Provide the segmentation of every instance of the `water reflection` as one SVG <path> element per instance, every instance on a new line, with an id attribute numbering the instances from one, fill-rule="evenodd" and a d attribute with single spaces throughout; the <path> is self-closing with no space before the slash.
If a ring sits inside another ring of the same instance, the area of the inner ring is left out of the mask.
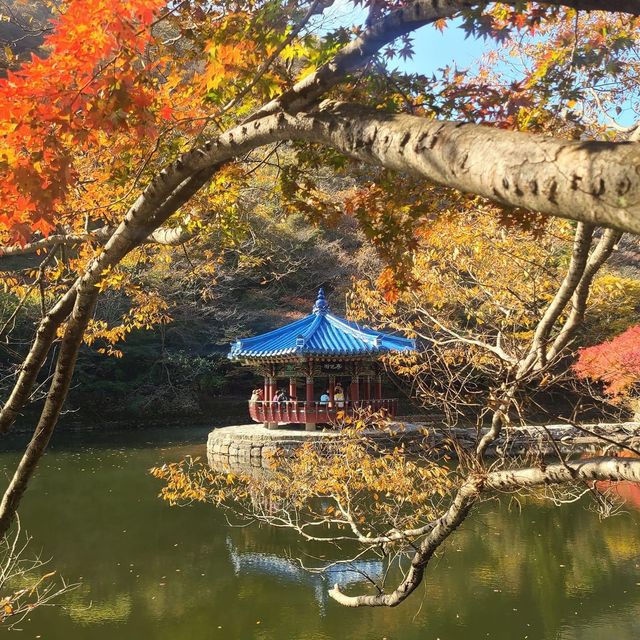
<path id="1" fill-rule="evenodd" d="M 115 598 L 99 602 L 92 602 L 84 607 L 80 601 L 76 606 L 68 607 L 69 616 L 73 621 L 83 625 L 89 625 L 109 623 L 124 623 L 131 614 L 132 606 L 132 600 L 129 594 L 118 594 Z"/>
<path id="2" fill-rule="evenodd" d="M 125 442 L 116 434 L 110 447 L 104 434 L 95 448 L 89 438 L 59 445 L 48 454 L 24 503 L 21 520 L 59 572 L 72 581 L 82 580 L 83 587 L 71 593 L 63 608 L 37 611 L 27 628 L 28 636 L 52 640 L 212 640 L 381 640 L 474 640 L 484 638 L 495 640 L 636 640 L 640 635 L 640 542 L 638 513 L 627 513 L 602 522 L 581 503 L 559 509 L 543 501 L 527 500 L 521 510 L 507 501 L 487 503 L 468 520 L 429 569 L 426 586 L 397 609 L 347 610 L 326 599 L 327 587 L 339 581 L 347 592 L 365 592 L 369 589 L 363 573 L 380 579 L 384 566 L 374 559 L 326 576 L 305 573 L 294 558 L 331 560 L 341 553 L 334 546 L 303 543 L 289 531 L 264 527 L 229 528 L 223 514 L 206 505 L 174 510 L 157 499 L 159 485 L 146 471 L 152 466 L 203 452 L 204 432 L 195 432 L 192 445 L 185 445 L 185 432 L 172 433 L 180 445 L 171 446 L 171 434 L 164 434 L 155 448 L 152 433 L 141 434 L 139 447 L 132 435 Z M 17 453 L 0 453 L 0 473 L 15 464 Z M 394 567 L 388 579 L 391 585 L 399 576 Z"/>
<path id="3" fill-rule="evenodd" d="M 336 583 L 342 588 L 365 584 L 371 579 L 379 581 L 383 578 L 385 567 L 383 562 L 379 560 L 354 560 L 347 563 L 328 565 L 322 572 L 305 570 L 301 565 L 299 561 L 280 555 L 256 552 L 239 551 L 229 536 L 226 541 L 230 559 L 236 575 L 240 576 L 244 574 L 263 575 L 275 578 L 291 587 L 297 584 L 309 586 L 313 589 L 315 599 L 319 606 L 321 615 L 325 614 L 327 605 L 329 601 L 328 589 Z"/>

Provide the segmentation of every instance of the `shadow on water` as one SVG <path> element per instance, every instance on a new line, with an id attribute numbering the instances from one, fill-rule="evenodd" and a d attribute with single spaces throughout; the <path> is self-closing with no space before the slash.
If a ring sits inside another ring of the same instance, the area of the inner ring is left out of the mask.
<path id="1" fill-rule="evenodd" d="M 80 427 L 55 431 L 47 451 L 61 452 L 82 451 L 89 446 L 92 450 L 101 449 L 122 449 L 165 448 L 179 446 L 183 444 L 188 447 L 192 445 L 205 445 L 208 434 L 211 430 L 211 426 L 190 426 L 160 427 L 133 429 L 124 425 L 105 429 L 84 430 Z M 0 452 L 21 452 L 30 439 L 31 434 L 25 431 L 15 433 L 10 433 L 0 438 Z"/>
<path id="2" fill-rule="evenodd" d="M 150 467 L 188 455 L 203 455 L 207 429 L 180 427 L 140 432 L 120 431 L 62 434 L 45 457 L 22 508 L 22 522 L 55 566 L 67 579 L 81 582 L 81 587 L 67 596 L 63 607 L 37 611 L 25 626 L 24 638 L 40 636 L 43 640 L 108 639 L 198 640 L 203 639 L 382 640 L 464 640 L 476 638 L 546 640 L 630 640 L 640 637 L 640 546 L 637 513 L 627 513 L 602 522 L 581 503 L 558 508 L 533 500 L 511 510 L 508 501 L 486 503 L 463 527 L 429 569 L 426 586 L 398 609 L 346 610 L 327 599 L 326 588 L 338 581 L 349 591 L 367 590 L 360 571 L 377 577 L 384 568 L 376 557 L 350 567 L 340 567 L 332 577 L 303 572 L 297 558 L 316 565 L 339 557 L 335 547 L 303 543 L 286 530 L 254 526 L 229 528 L 223 512 L 206 505 L 172 509 L 157 498 L 161 485 L 147 473 Z M 9 473 L 18 458 L 18 450 L 0 452 L 0 474 Z"/>

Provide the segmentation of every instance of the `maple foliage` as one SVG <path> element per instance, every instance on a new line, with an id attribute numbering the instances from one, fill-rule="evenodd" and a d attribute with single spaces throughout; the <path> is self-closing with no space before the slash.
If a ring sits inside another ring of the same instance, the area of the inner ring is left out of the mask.
<path id="1" fill-rule="evenodd" d="M 396 330 L 419 340 L 423 348 L 414 353 L 389 355 L 388 364 L 425 406 L 436 406 L 451 419 L 491 406 L 496 389 L 513 375 L 514 366 L 525 358 L 546 309 L 554 299 L 568 268 L 574 230 L 569 222 L 554 220 L 540 226 L 534 218 L 532 225 L 505 228 L 502 211 L 488 203 L 447 194 L 444 214 L 413 218 L 414 247 L 410 260 L 401 265 L 400 281 L 395 267 L 387 266 L 378 274 L 356 280 L 349 298 L 349 311 L 353 319 Z M 592 283 L 587 317 L 583 324 L 579 340 L 592 341 L 633 323 L 640 283 L 611 269 L 603 269 Z M 571 310 L 567 308 L 558 318 L 563 323 Z M 554 377 L 539 382 L 543 388 Z M 444 194 L 436 190 L 440 202 Z M 564 376 L 554 381 L 561 384 Z"/>
<path id="2" fill-rule="evenodd" d="M 610 340 L 600 344 L 582 349 L 574 368 L 578 376 L 600 381 L 604 383 L 606 391 L 616 397 L 634 393 L 640 381 L 640 326 L 636 325 Z"/>
<path id="3" fill-rule="evenodd" d="M 186 149 L 218 132 L 319 64 L 323 55 L 339 46 L 340 38 L 327 44 L 308 31 L 298 34 L 293 25 L 313 16 L 308 5 L 181 2 L 171 6 L 152 0 L 133 0 L 121 4 L 115 12 L 111 3 L 88 0 L 75 0 L 58 8 L 51 33 L 44 40 L 41 53 L 0 78 L 0 129 L 5 143 L 0 153 L 0 250 L 48 238 L 75 238 L 70 251 L 53 242 L 37 253 L 49 253 L 41 272 L 36 268 L 20 273 L 5 271 L 0 275 L 5 290 L 19 297 L 43 298 L 41 305 L 44 309 L 66 291 L 73 276 L 82 273 L 140 193 L 138 189 Z M 234 247 L 248 227 L 237 203 L 258 158 L 246 158 L 248 163 L 225 166 L 166 224 L 186 240 L 195 236 L 218 237 L 217 250 L 204 249 L 210 270 L 220 259 L 226 247 Z M 100 290 L 126 291 L 140 287 L 140 271 L 173 259 L 171 247 L 147 245 L 133 249 L 129 257 L 103 274 Z M 112 345 L 124 338 L 134 324 L 127 319 L 107 327 L 94 323 L 85 341 L 100 344 L 105 353 L 118 354 Z M 167 320 L 166 309 L 157 314 L 147 304 L 130 313 L 147 314 L 146 326 Z M 158 291 L 149 291 L 150 296 L 162 307 Z M 134 307 L 142 296 L 128 296 Z M 96 237 L 95 230 L 104 232 L 101 240 Z"/>
<path id="4" fill-rule="evenodd" d="M 605 11 L 584 12 L 561 7 L 528 5 L 523 9 L 497 3 L 487 11 L 476 8 L 467 11 L 464 24 L 468 33 L 495 41 L 497 45 L 488 51 L 475 69 L 445 68 L 432 84 L 439 88 L 437 100 L 430 102 L 437 115 L 458 117 L 526 131 L 541 131 L 573 137 L 584 135 L 616 137 L 624 127 L 615 126 L 617 117 L 635 118 L 638 107 L 630 97 L 636 93 L 639 68 L 636 53 L 640 24 L 637 17 Z M 427 93 L 420 99 L 428 103 L 429 97 Z"/>
<path id="5" fill-rule="evenodd" d="M 402 548 L 420 536 L 418 532 L 405 535 L 400 532 L 410 531 L 436 516 L 438 506 L 448 500 L 459 479 L 447 464 L 450 459 L 444 450 L 424 444 L 430 456 L 420 461 L 408 459 L 402 448 L 382 446 L 378 436 L 391 433 L 385 422 L 372 414 L 342 419 L 342 429 L 335 441 L 323 446 L 318 443 L 309 443 L 289 454 L 274 452 L 268 474 L 250 474 L 223 468 L 214 468 L 190 458 L 151 469 L 152 475 L 163 481 L 161 497 L 171 504 L 188 504 L 194 502 L 208 502 L 231 509 L 241 517 L 255 518 L 281 526 L 289 525 L 311 540 L 353 539 L 366 547 L 378 546 L 388 530 L 397 533 L 384 541 Z M 425 428 L 422 437 L 427 443 L 429 432 Z"/>
<path id="6" fill-rule="evenodd" d="M 70 4 L 63 14 L 57 17 L 54 28 L 45 41 L 47 57 L 32 56 L 32 60 L 0 80 L 0 110 L 3 114 L 0 130 L 4 143 L 0 157 L 2 213 L 0 220 L 1 229 L 10 235 L 8 240 L 26 242 L 35 230 L 46 235 L 55 228 L 55 213 L 60 214 L 67 194 L 78 178 L 75 156 L 101 142 L 102 137 L 124 127 L 141 138 L 148 134 L 153 121 L 151 108 L 156 103 L 152 70 L 138 68 L 134 63 L 151 41 L 149 27 L 162 4 L 155 0 L 136 0 L 119 3 L 118 11 L 114 12 L 112 3 L 80 0 Z"/>
<path id="7" fill-rule="evenodd" d="M 0 81 L 0 106 L 7 105 L 2 131 L 7 141 L 0 164 L 3 212 L 0 218 L 0 236 L 6 246 L 60 230 L 67 234 L 118 222 L 134 199 L 136 187 L 192 143 L 245 116 L 332 56 L 349 39 L 349 31 L 342 26 L 317 38 L 312 29 L 299 31 L 298 24 L 320 9 L 304 5 L 179 3 L 173 8 L 148 0 L 126 2 L 116 14 L 108 3 L 74 0 L 55 17 L 55 27 L 42 45 L 47 56 L 35 57 Z M 354 84 L 347 79 L 342 92 L 351 98 L 425 114 L 468 117 L 526 129 L 531 118 L 544 119 L 548 129 L 555 105 L 549 96 L 560 95 L 561 73 L 571 55 L 575 67 L 609 88 L 614 77 L 620 92 L 634 77 L 631 55 L 636 32 L 634 18 L 596 12 L 587 16 L 555 7 L 497 5 L 487 10 L 466 9 L 462 26 L 469 33 L 504 43 L 505 50 L 529 40 L 526 56 L 538 66 L 528 67 L 526 76 L 507 85 L 500 78 L 498 57 L 489 58 L 477 74 L 447 69 L 437 82 L 422 76 L 384 72 L 370 73 Z M 298 167 L 281 172 L 286 191 L 298 193 L 293 207 L 310 213 L 336 210 L 311 183 L 296 177 Z M 208 192 L 196 194 L 189 209 L 174 217 L 173 225 L 187 222 L 202 231 L 212 227 L 204 219 L 211 204 Z M 411 37 L 405 37 L 400 45 L 389 47 L 377 56 L 376 63 L 384 68 L 385 60 L 411 54 Z M 81 269 L 94 250 L 88 245 L 69 272 Z M 327 156 L 313 151 L 299 161 L 327 163 Z M 369 8 L 375 16 L 393 9 L 396 5 L 385 4 Z M 574 48 L 574 20 L 579 19 L 580 49 Z M 391 190 L 391 181 L 382 188 L 390 202 L 400 194 Z M 492 114 L 490 105 L 511 109 L 510 114 Z M 406 228 L 395 226 L 390 231 L 406 238 Z M 574 78 L 574 85 L 584 85 L 583 76 Z M 552 54 L 563 62 L 544 62 Z M 225 218 L 221 216 L 211 221 L 215 227 Z M 604 98 L 616 100 L 610 89 Z M 232 178 L 241 186 L 239 173 Z"/>
<path id="8" fill-rule="evenodd" d="M 172 7 L 156 0 L 133 0 L 120 3 L 116 12 L 112 3 L 93 0 L 73 0 L 56 15 L 51 33 L 44 39 L 42 57 L 32 53 L 32 59 L 0 78 L 0 110 L 3 114 L 0 132 L 5 143 L 0 156 L 2 212 L 0 219 L 0 237 L 3 245 L 22 244 L 60 229 L 68 233 L 94 227 L 102 221 L 114 224 L 135 198 L 134 187 L 198 138 L 218 129 L 229 102 L 252 80 L 251 93 L 232 114 L 236 117 L 259 100 L 270 97 L 294 77 L 282 67 L 268 69 L 257 79 L 253 78 L 256 67 L 286 41 L 290 30 L 286 23 L 299 17 L 295 8 L 262 8 L 263 13 L 253 11 L 249 5 L 236 5 L 234 12 L 224 5 L 187 6 L 184 2 Z M 306 39 L 308 44 L 291 42 L 280 53 L 286 61 L 310 53 L 318 39 Z"/>
<path id="9" fill-rule="evenodd" d="M 121 3 L 116 13 L 108 2 L 73 0 L 55 18 L 54 28 L 43 44 L 45 57 L 35 57 L 0 80 L 0 105 L 4 116 L 1 131 L 6 142 L 0 162 L 3 208 L 0 229 L 5 244 L 30 241 L 35 231 L 47 236 L 61 224 L 76 231 L 86 222 L 82 202 L 93 201 L 103 218 L 114 221 L 131 201 L 127 196 L 134 184 L 158 166 L 154 158 L 167 162 L 192 138 L 240 117 L 325 61 L 350 35 L 342 27 L 319 38 L 310 31 L 296 34 L 293 25 L 305 15 L 305 5 L 202 4 L 166 6 L 156 0 L 131 0 Z M 571 9 L 525 4 L 516 8 L 498 4 L 488 9 L 469 9 L 464 12 L 463 28 L 471 35 L 485 37 L 501 43 L 473 73 L 448 67 L 439 79 L 398 74 L 367 74 L 365 81 L 344 87 L 353 98 L 412 109 L 415 113 L 465 117 L 521 129 L 559 127 L 559 109 L 564 108 L 574 129 L 599 123 L 592 115 L 597 106 L 587 91 L 595 91 L 603 108 L 617 104 L 633 85 L 638 71 L 633 53 L 637 40 L 637 18 L 606 12 L 579 13 Z M 411 55 L 411 39 L 406 37 L 400 46 L 387 48 L 379 60 Z M 396 5 L 376 6 L 373 15 L 393 9 Z M 516 50 L 527 66 L 509 61 Z M 514 71 L 502 73 L 506 62 Z"/>

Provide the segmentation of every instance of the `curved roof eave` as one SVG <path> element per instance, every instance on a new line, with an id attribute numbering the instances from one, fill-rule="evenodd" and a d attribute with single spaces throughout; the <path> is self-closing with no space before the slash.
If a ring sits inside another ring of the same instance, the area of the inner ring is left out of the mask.
<path id="1" fill-rule="evenodd" d="M 294 355 L 302 358 L 310 356 L 343 357 L 382 355 L 392 352 L 415 350 L 415 340 L 376 331 L 341 318 L 330 313 L 328 304 L 324 295 L 324 291 L 320 289 L 312 314 L 290 324 L 260 335 L 238 340 L 233 344 L 227 358 L 234 360 L 250 359 L 255 360 Z"/>

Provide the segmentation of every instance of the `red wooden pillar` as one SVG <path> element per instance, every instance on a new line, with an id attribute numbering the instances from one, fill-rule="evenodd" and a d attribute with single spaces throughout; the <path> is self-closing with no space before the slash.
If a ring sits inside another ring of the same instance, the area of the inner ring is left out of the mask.
<path id="1" fill-rule="evenodd" d="M 329 376 L 329 407 L 332 408 L 335 406 L 335 377 L 333 376 Z"/>
<path id="2" fill-rule="evenodd" d="M 316 421 L 317 412 L 314 406 L 314 378 L 311 376 L 307 376 L 306 381 L 306 398 L 305 421 L 305 429 L 308 431 L 315 431 L 316 427 Z"/>
<path id="3" fill-rule="evenodd" d="M 273 401 L 274 398 L 277 392 L 277 378 L 271 376 L 270 381 L 271 379 L 270 388 L 270 395 L 269 400 Z"/>
<path id="4" fill-rule="evenodd" d="M 359 387 L 359 377 L 356 375 L 352 377 L 351 388 L 351 399 L 352 403 L 358 403 L 360 398 Z"/>
<path id="5" fill-rule="evenodd" d="M 269 396 L 271 388 L 270 383 L 270 379 L 267 375 L 264 378 L 264 383 L 263 400 L 266 402 L 270 400 L 271 399 Z"/>
<path id="6" fill-rule="evenodd" d="M 295 377 L 290 377 L 289 382 L 289 396 L 292 401 L 296 401 L 297 399 L 297 382 Z"/>
<path id="7" fill-rule="evenodd" d="M 371 378 L 368 374 L 365 378 L 364 399 L 368 401 L 372 399 L 371 392 Z"/>
<path id="8" fill-rule="evenodd" d="M 375 379 L 375 399 L 377 400 L 381 400 L 382 398 L 382 375 L 378 374 Z"/>

